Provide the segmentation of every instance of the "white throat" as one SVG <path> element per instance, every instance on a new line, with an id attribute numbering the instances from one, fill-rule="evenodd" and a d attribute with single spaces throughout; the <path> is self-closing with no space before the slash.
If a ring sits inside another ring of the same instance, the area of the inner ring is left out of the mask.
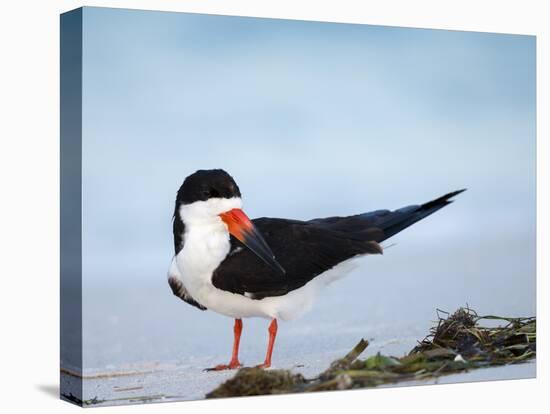
<path id="1" fill-rule="evenodd" d="M 183 247 L 176 257 L 176 262 L 183 279 L 184 284 L 193 296 L 200 296 L 200 290 L 211 283 L 212 274 L 229 253 L 230 249 L 230 237 L 227 226 L 218 215 L 232 209 L 242 207 L 242 202 L 240 198 L 213 198 L 205 201 L 199 201 L 181 206 L 178 212 L 185 226 L 185 231 L 183 235 Z"/>

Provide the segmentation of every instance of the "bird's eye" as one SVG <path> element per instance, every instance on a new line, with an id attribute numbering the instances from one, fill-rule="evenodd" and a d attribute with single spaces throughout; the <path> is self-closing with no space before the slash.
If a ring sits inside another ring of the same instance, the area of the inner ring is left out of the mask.
<path id="1" fill-rule="evenodd" d="M 209 198 L 220 197 L 220 193 L 215 189 L 209 189 L 205 190 L 202 190 L 202 195 L 207 198 Z"/>

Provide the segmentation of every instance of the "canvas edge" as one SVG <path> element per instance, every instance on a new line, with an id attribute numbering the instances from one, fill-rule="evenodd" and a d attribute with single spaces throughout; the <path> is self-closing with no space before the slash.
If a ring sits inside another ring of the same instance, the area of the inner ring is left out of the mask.
<path id="1" fill-rule="evenodd" d="M 60 399 L 83 407 L 83 384 L 82 377 L 83 361 L 82 326 L 82 69 L 83 9 L 79 8 L 60 15 L 60 197 L 60 389 Z"/>

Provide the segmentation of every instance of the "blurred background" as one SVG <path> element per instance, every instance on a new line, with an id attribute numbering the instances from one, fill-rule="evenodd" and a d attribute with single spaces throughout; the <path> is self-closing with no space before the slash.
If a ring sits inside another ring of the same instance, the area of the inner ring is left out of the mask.
<path id="1" fill-rule="evenodd" d="M 467 304 L 482 314 L 525 316 L 535 315 L 535 38 L 528 36 L 109 9 L 85 8 L 83 42 L 83 305 L 84 373 L 92 373 L 163 364 L 185 364 L 193 369 L 224 362 L 230 355 L 233 320 L 211 312 L 202 312 L 173 297 L 165 278 L 173 254 L 172 217 L 176 192 L 185 177 L 198 169 L 223 168 L 239 183 L 247 215 L 302 219 L 352 214 L 425 202 L 455 189 L 469 188 L 455 203 L 385 242 L 389 247 L 383 256 L 362 258 L 361 267 L 323 292 L 312 312 L 297 321 L 282 323 L 274 356 L 275 368 L 301 363 L 317 373 L 364 336 L 372 341 L 368 351 L 402 355 L 426 334 L 439 308 L 450 311 Z M 245 320 L 241 356 L 246 365 L 260 363 L 265 351 L 267 320 Z"/>

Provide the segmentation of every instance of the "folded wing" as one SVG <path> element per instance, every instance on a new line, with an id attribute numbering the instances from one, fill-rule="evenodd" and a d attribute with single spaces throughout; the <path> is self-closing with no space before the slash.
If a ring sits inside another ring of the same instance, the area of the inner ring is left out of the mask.
<path id="1" fill-rule="evenodd" d="M 231 252 L 214 273 L 212 279 L 213 285 L 220 289 L 258 299 L 270 296 L 279 296 L 301 287 L 316 277 L 340 263 L 358 255 L 383 253 L 379 243 L 383 241 L 452 202 L 449 199 L 465 190 L 458 190 L 421 205 L 413 205 L 393 211 L 382 210 L 346 217 L 331 217 L 303 221 L 272 218 L 260 218 L 253 221 L 274 253 L 276 258 L 286 271 L 284 276 L 273 271 L 238 240 L 231 238 Z"/>

